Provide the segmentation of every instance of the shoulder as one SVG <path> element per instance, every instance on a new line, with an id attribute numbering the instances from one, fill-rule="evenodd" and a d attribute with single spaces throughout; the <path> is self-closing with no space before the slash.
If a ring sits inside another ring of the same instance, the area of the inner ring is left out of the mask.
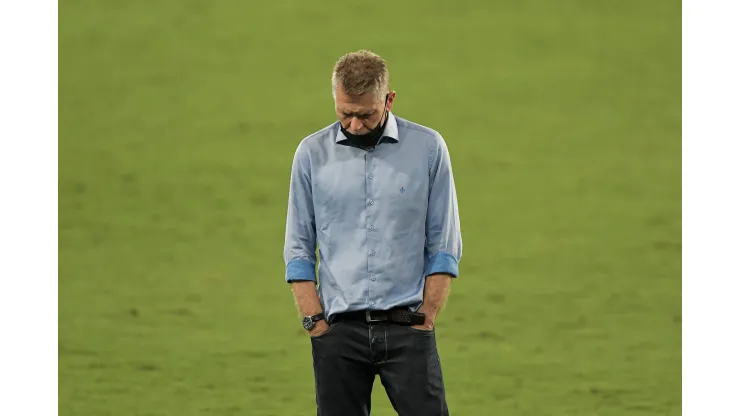
<path id="1" fill-rule="evenodd" d="M 296 148 L 296 155 L 303 155 L 308 156 L 313 153 L 319 152 L 324 149 L 329 145 L 335 142 L 336 135 L 338 131 L 339 122 L 335 122 L 303 138 L 298 144 Z"/>
<path id="2" fill-rule="evenodd" d="M 431 169 L 445 159 L 449 158 L 448 153 L 449 153 L 447 145 L 441 133 L 434 129 L 421 124 L 410 121 L 400 117 L 396 116 L 396 120 L 399 131 L 399 135 L 402 141 L 411 142 L 416 146 L 427 150 L 429 168 Z"/>
<path id="3" fill-rule="evenodd" d="M 442 156 L 448 153 L 448 148 L 445 140 L 440 132 L 434 129 L 424 125 L 410 121 L 401 117 L 395 116 L 398 127 L 400 139 L 401 141 L 410 142 L 415 147 L 425 149 L 429 157 L 429 163 L 430 167 L 439 161 Z"/>
<path id="4" fill-rule="evenodd" d="M 412 139 L 421 140 L 431 144 L 443 144 L 444 140 L 441 134 L 436 130 L 427 126 L 405 119 L 401 117 L 395 116 L 399 131 L 399 134 L 405 138 L 407 137 Z"/>

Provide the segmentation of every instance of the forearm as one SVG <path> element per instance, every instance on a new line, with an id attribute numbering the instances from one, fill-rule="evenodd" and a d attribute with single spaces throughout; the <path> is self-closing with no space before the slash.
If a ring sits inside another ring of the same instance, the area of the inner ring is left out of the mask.
<path id="1" fill-rule="evenodd" d="M 316 291 L 316 283 L 312 281 L 297 281 L 291 283 L 291 287 L 297 307 L 302 316 L 312 316 L 322 312 L 322 309 L 318 295 Z"/>
<path id="2" fill-rule="evenodd" d="M 446 301 L 449 292 L 452 277 L 447 274 L 433 274 L 426 277 L 423 298 L 423 302 L 418 312 L 426 314 L 426 325 L 433 325 L 434 320 Z"/>
<path id="3" fill-rule="evenodd" d="M 430 161 L 432 167 L 430 178 L 431 184 L 426 222 L 426 232 L 425 253 L 427 257 L 425 267 L 425 281 L 422 306 L 419 311 L 426 314 L 426 327 L 433 327 L 434 320 L 446 301 L 452 279 L 459 275 L 459 263 L 462 253 L 462 243 L 456 193 L 449 154 L 445 142 L 440 136 L 437 143 L 436 153 Z"/>

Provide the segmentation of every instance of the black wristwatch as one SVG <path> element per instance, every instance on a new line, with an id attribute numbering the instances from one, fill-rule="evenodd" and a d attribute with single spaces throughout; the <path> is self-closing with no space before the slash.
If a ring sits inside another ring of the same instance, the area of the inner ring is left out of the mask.
<path id="1" fill-rule="evenodd" d="M 302 321 L 303 327 L 308 331 L 309 331 L 314 328 L 316 322 L 321 321 L 319 320 L 324 320 L 325 318 L 323 313 L 320 313 L 313 316 L 305 316 Z"/>

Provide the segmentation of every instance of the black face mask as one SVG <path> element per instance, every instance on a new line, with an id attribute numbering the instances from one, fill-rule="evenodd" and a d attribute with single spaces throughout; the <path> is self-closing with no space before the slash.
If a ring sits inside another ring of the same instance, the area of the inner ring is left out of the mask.
<path id="1" fill-rule="evenodd" d="M 364 134 L 355 134 L 348 132 L 340 123 L 340 130 L 347 138 L 351 144 L 367 148 L 376 146 L 384 130 L 388 120 L 387 117 L 387 105 L 388 95 L 386 95 L 384 103 L 384 111 L 383 115 L 375 128 Z"/>

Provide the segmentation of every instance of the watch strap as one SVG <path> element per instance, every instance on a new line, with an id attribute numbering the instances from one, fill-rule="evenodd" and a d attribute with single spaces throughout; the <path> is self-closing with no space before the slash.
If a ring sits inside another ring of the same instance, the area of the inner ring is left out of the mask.
<path id="1" fill-rule="evenodd" d="M 309 317 L 311 318 L 313 322 L 317 322 L 321 320 L 325 320 L 325 317 L 323 312 L 320 313 Z"/>

